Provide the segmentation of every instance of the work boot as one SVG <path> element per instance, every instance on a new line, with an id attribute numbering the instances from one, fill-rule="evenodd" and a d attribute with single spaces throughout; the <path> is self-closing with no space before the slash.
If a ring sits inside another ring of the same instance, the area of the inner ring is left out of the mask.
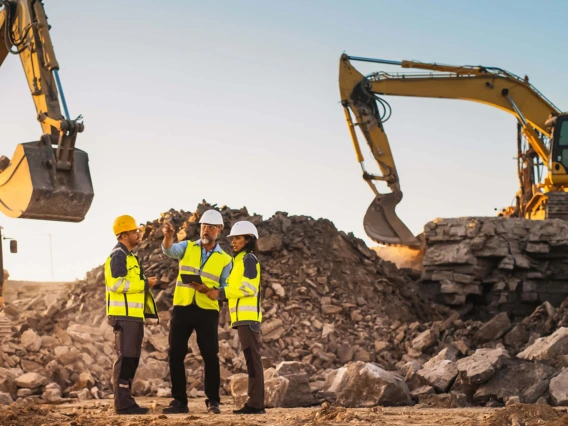
<path id="1" fill-rule="evenodd" d="M 205 402 L 206 402 L 207 410 L 208 413 L 216 414 L 220 414 L 221 413 L 218 401 L 215 401 L 207 399 Z"/>
<path id="2" fill-rule="evenodd" d="M 264 408 L 260 409 L 251 407 L 245 405 L 240 409 L 236 410 L 232 410 L 234 414 L 265 414 L 265 410 Z"/>
<path id="3" fill-rule="evenodd" d="M 140 407 L 140 406 L 136 404 L 132 406 L 124 409 L 118 410 L 116 412 L 117 415 L 141 415 L 146 414 L 149 412 L 149 408 Z"/>
<path id="4" fill-rule="evenodd" d="M 181 414 L 188 413 L 189 411 L 187 403 L 184 403 L 178 400 L 174 400 L 170 403 L 169 407 L 163 409 L 162 412 L 164 414 Z"/>

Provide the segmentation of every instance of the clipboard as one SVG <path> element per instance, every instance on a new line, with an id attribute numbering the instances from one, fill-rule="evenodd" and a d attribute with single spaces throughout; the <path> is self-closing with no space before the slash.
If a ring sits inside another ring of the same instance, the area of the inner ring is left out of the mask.
<path id="1" fill-rule="evenodd" d="M 193 282 L 203 284 L 202 280 L 200 275 L 190 274 L 181 274 L 181 278 L 183 283 L 186 284 L 192 283 Z"/>

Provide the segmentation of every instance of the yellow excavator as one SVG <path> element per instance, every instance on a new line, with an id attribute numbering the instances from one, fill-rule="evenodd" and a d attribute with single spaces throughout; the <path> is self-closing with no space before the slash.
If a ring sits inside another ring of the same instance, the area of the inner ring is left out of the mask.
<path id="1" fill-rule="evenodd" d="M 383 124 L 391 115 L 390 105 L 382 96 L 401 96 L 466 100 L 489 105 L 507 112 L 516 117 L 518 122 L 517 152 L 519 185 L 515 205 L 502 210 L 498 215 L 531 219 L 561 218 L 568 221 L 568 113 L 563 113 L 528 81 L 528 77 L 522 78 L 500 68 L 479 66 L 458 66 L 412 61 L 396 61 L 350 56 L 342 54 L 339 65 L 339 83 L 341 100 L 357 159 L 363 169 L 363 178 L 369 185 L 376 196 L 365 214 L 364 229 L 369 237 L 380 244 L 421 248 L 421 243 L 395 213 L 395 208 L 402 198 L 399 176 Z M 417 73 L 396 73 L 376 72 L 366 77 L 353 67 L 352 61 L 370 62 L 423 70 Z M 380 175 L 369 174 L 365 169 L 363 157 L 357 134 L 357 128 L 363 135 L 380 170 Z M 374 181 L 384 181 L 391 192 L 380 193 Z"/>
<path id="2" fill-rule="evenodd" d="M 77 135 L 85 130 L 81 116 L 74 119 L 70 118 L 59 75 L 59 66 L 50 37 L 48 21 L 41 0 L 0 0 L 0 67 L 9 54 L 19 55 L 43 133 L 38 141 L 18 144 L 11 158 L 0 156 L 0 211 L 9 217 L 58 221 L 81 222 L 91 206 L 94 194 L 90 173 L 87 153 L 75 148 Z M 3 270 L 0 235 L 0 271 Z M 0 307 L 4 299 L 0 290 Z"/>

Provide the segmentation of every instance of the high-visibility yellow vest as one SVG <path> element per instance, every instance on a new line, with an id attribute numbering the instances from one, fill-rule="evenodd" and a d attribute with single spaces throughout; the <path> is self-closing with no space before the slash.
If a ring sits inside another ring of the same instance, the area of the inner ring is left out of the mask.
<path id="1" fill-rule="evenodd" d="M 238 325 L 240 321 L 249 321 L 262 322 L 262 314 L 260 304 L 260 263 L 256 265 L 257 271 L 256 278 L 252 279 L 244 277 L 244 259 L 246 255 L 251 256 L 255 255 L 251 253 L 247 253 L 243 251 L 236 256 L 233 261 L 233 267 L 228 280 L 228 285 L 225 289 L 225 296 L 228 300 L 228 304 L 232 326 Z"/>
<path id="2" fill-rule="evenodd" d="M 140 272 L 140 267 L 137 257 L 131 253 L 127 253 L 123 248 L 116 247 L 111 254 L 118 250 L 122 250 L 126 255 L 126 262 L 127 274 L 125 277 L 113 278 L 110 265 L 111 261 L 111 256 L 106 260 L 104 268 L 106 287 L 106 312 L 108 316 L 140 318 L 143 322 L 147 318 L 158 318 L 156 305 L 152 294 L 149 290 L 145 291 L 145 282 L 143 277 Z"/>
<path id="3" fill-rule="evenodd" d="M 207 295 L 197 292 L 188 284 L 183 283 L 181 277 L 181 273 L 200 275 L 203 283 L 210 288 L 218 288 L 220 285 L 220 279 L 222 271 L 232 260 L 231 256 L 224 252 L 213 251 L 207 259 L 202 268 L 201 254 L 202 256 L 202 247 L 194 242 L 189 241 L 183 257 L 179 263 L 179 269 L 173 301 L 174 306 L 186 306 L 194 304 L 203 309 L 214 310 L 219 310 L 219 303 L 215 300 L 211 300 Z"/>

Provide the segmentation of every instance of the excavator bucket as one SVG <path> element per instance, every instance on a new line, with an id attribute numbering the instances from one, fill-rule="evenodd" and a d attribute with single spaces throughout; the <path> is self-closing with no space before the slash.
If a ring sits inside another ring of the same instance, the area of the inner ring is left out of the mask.
<path id="1" fill-rule="evenodd" d="M 402 198 L 402 194 L 388 193 L 375 198 L 367 210 L 363 222 L 365 231 L 370 238 L 376 242 L 381 244 L 403 246 L 419 249 L 421 245 L 420 241 L 416 238 L 408 228 L 398 217 L 395 212 L 395 208 Z"/>
<path id="2" fill-rule="evenodd" d="M 10 217 L 60 221 L 79 222 L 83 220 L 91 205 L 94 194 L 90 173 L 87 153 L 74 148 L 74 154 L 73 164 L 70 170 L 58 170 L 56 166 L 55 149 L 51 144 L 40 141 L 19 144 L 9 164 L 0 174 L 0 211 Z"/>

